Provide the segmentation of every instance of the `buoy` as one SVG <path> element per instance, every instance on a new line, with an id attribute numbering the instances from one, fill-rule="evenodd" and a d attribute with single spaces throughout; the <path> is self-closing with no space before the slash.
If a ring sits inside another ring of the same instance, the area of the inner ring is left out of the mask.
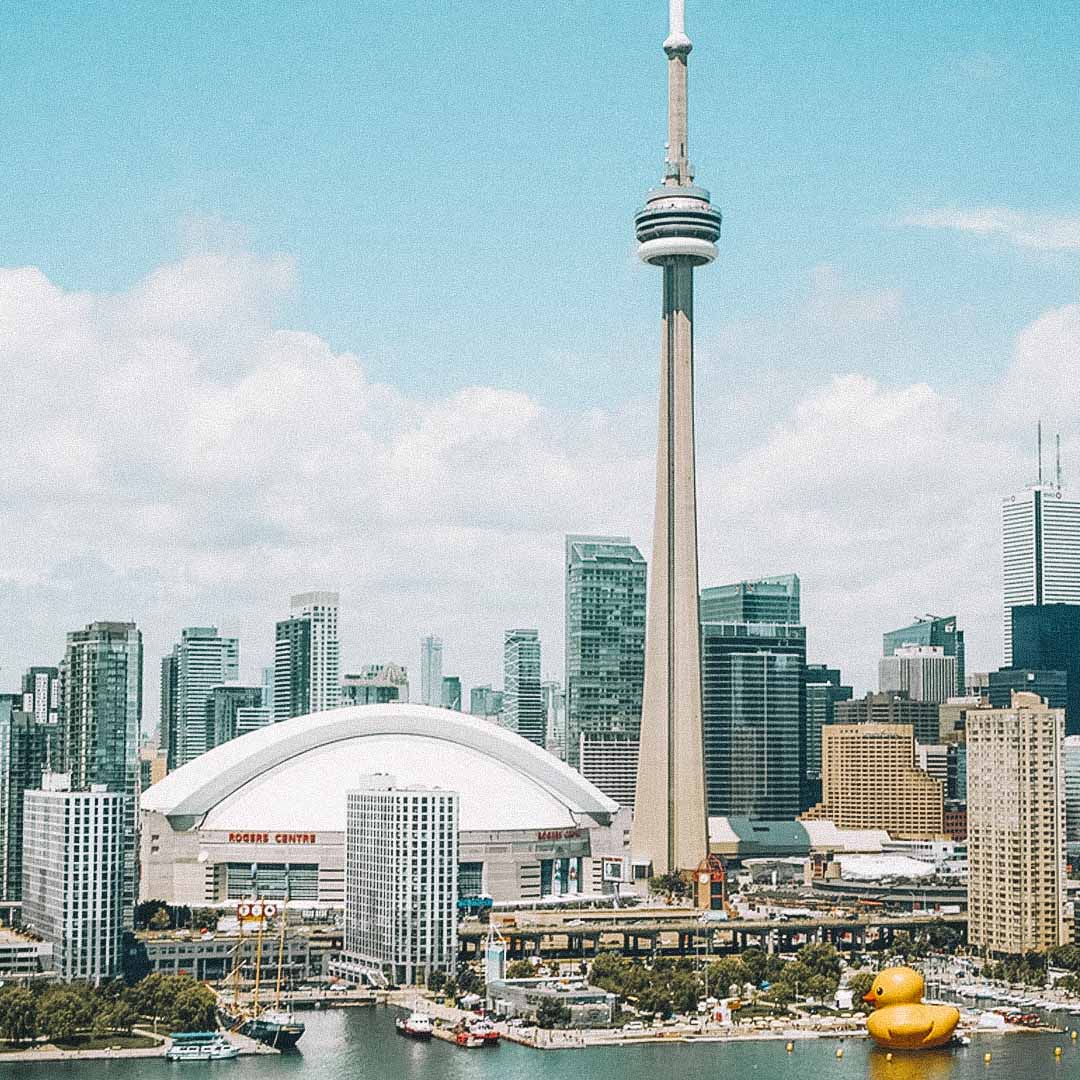
<path id="1" fill-rule="evenodd" d="M 991 1053 L 988 1052 L 984 1054 L 984 1063 L 989 1064 L 991 1063 L 992 1057 Z"/>
<path id="2" fill-rule="evenodd" d="M 836 1052 L 836 1058 L 842 1058 L 844 1053 L 843 1048 L 839 1048 Z"/>
<path id="3" fill-rule="evenodd" d="M 790 1040 L 786 1044 L 786 1051 L 789 1053 L 793 1052 L 793 1044 Z"/>
<path id="4" fill-rule="evenodd" d="M 1073 1032 L 1072 1030 L 1071 1037 L 1074 1042 L 1078 1039 L 1078 1033 L 1075 1029 Z"/>
<path id="5" fill-rule="evenodd" d="M 892 1052 L 888 1052 L 886 1055 L 886 1060 L 887 1062 L 891 1062 L 893 1060 L 893 1056 Z"/>
<path id="6" fill-rule="evenodd" d="M 1063 1052 L 1061 1047 L 1057 1046 L 1054 1051 L 1055 1057 L 1061 1057 Z"/>

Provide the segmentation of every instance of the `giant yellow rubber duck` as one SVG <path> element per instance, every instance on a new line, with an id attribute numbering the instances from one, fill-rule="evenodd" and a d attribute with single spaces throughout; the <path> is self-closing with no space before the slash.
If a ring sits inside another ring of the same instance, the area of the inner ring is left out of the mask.
<path id="1" fill-rule="evenodd" d="M 923 1004 L 924 980 L 920 973 L 908 967 L 894 967 L 886 969 L 878 974 L 864 1000 L 873 1004 L 875 1011 L 868 1017 L 867 1030 L 878 1045 L 887 1049 L 914 1050 L 940 1047 L 950 1041 L 960 1017 L 958 1009 L 953 1006 Z"/>

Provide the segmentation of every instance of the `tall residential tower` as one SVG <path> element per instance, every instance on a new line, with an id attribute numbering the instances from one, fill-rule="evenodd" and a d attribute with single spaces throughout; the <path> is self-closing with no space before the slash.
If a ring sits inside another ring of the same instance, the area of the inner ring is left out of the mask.
<path id="1" fill-rule="evenodd" d="M 663 270 L 663 314 L 655 518 L 646 631 L 646 648 L 640 754 L 631 845 L 635 863 L 649 862 L 654 874 L 695 869 L 708 852 L 703 751 L 698 603 L 698 556 L 694 428 L 693 321 L 693 269 L 715 260 L 722 215 L 710 205 L 709 192 L 695 185 L 687 147 L 687 64 L 692 45 L 684 30 L 684 0 L 669 0 L 669 34 L 663 46 L 668 59 L 668 124 L 667 157 L 662 185 L 650 191 L 635 219 L 640 259 Z"/>

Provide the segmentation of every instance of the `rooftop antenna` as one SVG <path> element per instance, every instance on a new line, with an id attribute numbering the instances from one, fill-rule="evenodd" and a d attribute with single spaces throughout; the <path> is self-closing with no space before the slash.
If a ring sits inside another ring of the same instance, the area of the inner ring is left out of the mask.
<path id="1" fill-rule="evenodd" d="M 1060 493 L 1062 486 L 1061 448 L 1061 437 L 1059 432 L 1055 435 L 1056 443 L 1056 456 L 1055 479 L 1057 489 Z"/>
<path id="2" fill-rule="evenodd" d="M 1038 464 L 1037 483 L 1041 486 L 1043 481 L 1042 460 L 1042 438 L 1041 419 L 1037 424 L 1037 456 Z"/>

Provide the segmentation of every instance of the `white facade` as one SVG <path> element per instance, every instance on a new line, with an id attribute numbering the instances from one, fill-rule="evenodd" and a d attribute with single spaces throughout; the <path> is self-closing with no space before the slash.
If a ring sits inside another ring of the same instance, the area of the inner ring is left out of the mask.
<path id="1" fill-rule="evenodd" d="M 335 592 L 311 592 L 292 596 L 290 603 L 291 618 L 306 618 L 311 624 L 310 692 L 310 712 L 318 712 L 338 707 L 340 668 L 340 648 L 338 630 L 339 594 Z"/>
<path id="2" fill-rule="evenodd" d="M 53 944 L 55 968 L 63 980 L 85 980 L 96 984 L 120 974 L 123 917 L 124 795 L 106 792 L 101 785 L 80 793 L 64 790 L 66 779 L 46 777 L 46 790 L 28 791 L 25 796 L 22 924 Z"/>
<path id="3" fill-rule="evenodd" d="M 1065 919 L 1065 872 L 1064 709 L 1048 709 L 1036 694 L 1014 692 L 1010 709 L 974 709 L 967 713 L 969 943 L 977 948 L 1000 954 L 1017 954 L 1048 949 L 1068 941 Z"/>
<path id="4" fill-rule="evenodd" d="M 391 983 L 410 984 L 426 980 L 432 971 L 454 972 L 457 949 L 457 909 L 459 796 L 456 792 L 421 787 L 397 788 L 391 776 L 365 778 L 362 789 L 348 792 L 346 848 L 346 891 L 344 945 L 350 963 L 371 967 Z"/>
<path id="5" fill-rule="evenodd" d="M 639 739 L 624 732 L 580 731 L 579 736 L 578 758 L 582 775 L 590 782 L 621 805 L 633 808 L 639 751 Z"/>
<path id="6" fill-rule="evenodd" d="M 443 646 L 440 637 L 428 636 L 421 639 L 421 704 L 435 706 L 441 705 L 442 697 Z"/>
<path id="7" fill-rule="evenodd" d="M 1011 607 L 1029 604 L 1080 603 L 1080 502 L 1069 498 L 1055 485 L 1044 484 L 1031 487 L 1022 493 L 1005 498 L 1002 511 L 1003 537 L 1004 667 L 1012 664 Z"/>
<path id="8" fill-rule="evenodd" d="M 268 884 L 289 865 L 294 899 L 343 905 L 347 793 L 361 776 L 383 773 L 395 776 L 402 786 L 438 787 L 459 792 L 460 861 L 478 893 L 503 902 L 539 898 L 547 893 L 604 892 L 603 860 L 623 857 L 630 815 L 578 773 L 542 749 L 485 720 L 449 710 L 395 703 L 343 708 L 276 723 L 218 747 L 149 788 L 142 798 L 142 897 L 195 906 L 227 903 L 248 893 L 252 863 Z"/>
<path id="9" fill-rule="evenodd" d="M 506 727 L 537 745 L 544 746 L 546 741 L 544 708 L 541 687 L 541 645 L 538 633 L 535 629 L 515 629 L 504 632 L 504 683 L 503 722 Z"/>
<path id="10" fill-rule="evenodd" d="M 879 691 L 893 693 L 906 691 L 911 700 L 942 703 L 955 693 L 958 659 L 954 656 L 946 656 L 942 646 L 907 645 L 898 647 L 893 655 L 882 657 L 879 661 Z"/>

